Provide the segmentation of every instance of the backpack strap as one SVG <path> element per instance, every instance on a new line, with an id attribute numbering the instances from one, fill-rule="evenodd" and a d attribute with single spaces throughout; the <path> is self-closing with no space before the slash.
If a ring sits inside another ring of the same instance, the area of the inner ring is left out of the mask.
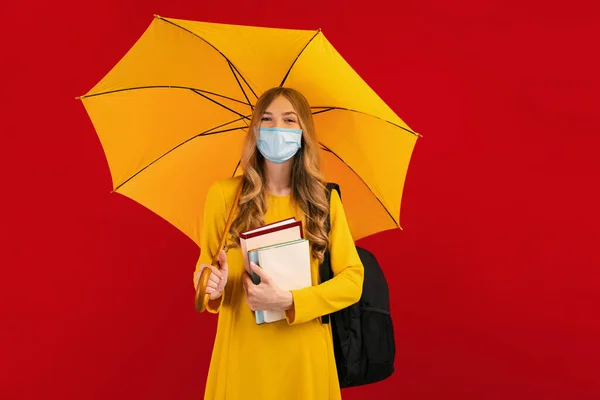
<path id="1" fill-rule="evenodd" d="M 327 248 L 324 255 L 324 259 L 319 267 L 319 271 L 321 279 L 321 283 L 325 282 L 333 277 L 333 273 L 331 268 L 329 248 Z M 333 190 L 337 190 L 337 191 L 341 199 L 341 191 L 339 185 L 335 183 L 331 182 L 327 182 L 326 187 L 326 197 L 327 197 L 329 206 L 330 206 L 331 194 Z M 325 226 L 327 234 L 329 234 L 331 226 L 330 219 L 330 209 L 329 207 L 327 217 L 325 222 Z M 322 318 L 322 323 L 325 324 L 329 323 L 329 315 L 323 315 Z"/>

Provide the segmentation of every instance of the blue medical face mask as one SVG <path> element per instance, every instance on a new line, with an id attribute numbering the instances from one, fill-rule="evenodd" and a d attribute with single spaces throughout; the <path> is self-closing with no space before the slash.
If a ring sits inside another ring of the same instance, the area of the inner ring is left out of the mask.
<path id="1" fill-rule="evenodd" d="M 260 127 L 257 144 L 258 149 L 263 156 L 268 160 L 277 164 L 285 162 L 294 156 L 301 147 L 302 129 L 270 128 Z"/>

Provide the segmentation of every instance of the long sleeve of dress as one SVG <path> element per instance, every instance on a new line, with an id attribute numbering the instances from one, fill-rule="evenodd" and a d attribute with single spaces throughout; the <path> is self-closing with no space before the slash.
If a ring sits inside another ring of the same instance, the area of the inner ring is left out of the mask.
<path id="1" fill-rule="evenodd" d="M 364 268 L 358 254 L 349 228 L 344 209 L 337 191 L 333 191 L 331 195 L 330 214 L 331 221 L 330 240 L 330 254 L 331 266 L 334 276 L 329 280 L 318 285 L 292 291 L 293 301 L 293 307 L 285 313 L 289 324 L 299 324 L 339 310 L 349 306 L 359 300 L 361 295 L 364 276 Z"/>
<path id="2" fill-rule="evenodd" d="M 219 249 L 220 239 L 226 226 L 226 205 L 222 187 L 218 181 L 209 187 L 206 197 L 203 214 L 203 224 L 201 238 L 200 255 L 195 268 L 195 272 L 199 272 L 201 264 L 211 264 L 214 256 L 218 253 Z M 225 290 L 220 298 L 208 301 L 205 305 L 208 312 L 213 313 L 218 313 L 225 296 Z M 194 280 L 194 287 L 197 288 Z"/>

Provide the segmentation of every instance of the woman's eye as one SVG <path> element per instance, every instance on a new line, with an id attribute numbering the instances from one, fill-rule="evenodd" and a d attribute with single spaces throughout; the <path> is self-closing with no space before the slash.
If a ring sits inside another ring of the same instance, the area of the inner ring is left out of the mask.
<path id="1" fill-rule="evenodd" d="M 294 119 L 290 118 L 286 120 L 286 122 L 291 123 L 295 123 L 296 121 Z"/>
<path id="2" fill-rule="evenodd" d="M 262 117 L 261 121 L 269 121 L 270 119 L 270 117 Z"/>

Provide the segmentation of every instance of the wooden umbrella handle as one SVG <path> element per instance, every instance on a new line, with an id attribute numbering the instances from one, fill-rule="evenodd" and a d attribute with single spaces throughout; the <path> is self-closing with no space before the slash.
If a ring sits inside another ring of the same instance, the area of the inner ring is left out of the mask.
<path id="1" fill-rule="evenodd" d="M 197 285 L 195 297 L 195 310 L 202 313 L 206 308 L 206 306 L 210 299 L 210 294 L 206 292 L 211 272 L 212 272 L 210 268 L 204 268 L 201 273 L 200 278 Z M 220 265 L 218 265 L 218 258 L 220 250 L 225 248 L 231 225 L 235 216 L 235 212 L 237 208 L 243 187 L 243 178 L 242 178 L 228 218 L 220 244 L 219 249 L 213 256 L 211 265 L 216 266 L 220 269 Z M 206 251 L 206 249 L 201 249 L 201 251 Z"/>
<path id="2" fill-rule="evenodd" d="M 210 299 L 210 294 L 206 292 L 207 285 L 212 271 L 210 268 L 205 268 L 201 273 L 200 278 L 198 282 L 197 287 L 195 299 L 195 307 L 196 311 L 201 312 L 205 310 L 207 304 Z"/>

